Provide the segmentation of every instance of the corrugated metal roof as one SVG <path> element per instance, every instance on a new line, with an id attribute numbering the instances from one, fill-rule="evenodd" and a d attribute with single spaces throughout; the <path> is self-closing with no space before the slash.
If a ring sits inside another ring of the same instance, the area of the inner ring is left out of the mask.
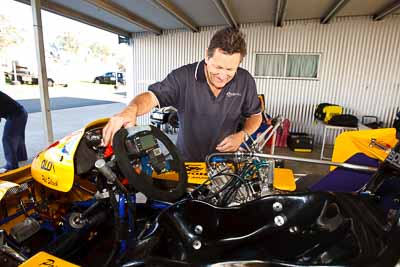
<path id="1" fill-rule="evenodd" d="M 98 27 L 121 34 L 150 31 L 159 34 L 164 30 L 188 28 L 186 29 L 197 31 L 199 27 L 225 25 L 230 23 L 232 19 L 237 23 L 241 24 L 259 22 L 275 22 L 277 26 L 277 10 L 281 10 L 282 20 L 321 19 L 334 10 L 334 16 L 374 16 L 386 8 L 394 5 L 395 7 L 391 14 L 400 14 L 400 0 L 269 0 L 67 0 L 47 0 L 42 3 L 44 9 L 72 18 L 76 17 L 77 20 L 93 25 L 98 24 Z M 29 4 L 30 0 L 15 0 Z M 53 4 L 57 5 L 56 11 L 52 10 Z M 277 5 L 286 7 L 277 9 Z M 135 23 L 135 19 L 139 19 L 139 23 Z M 185 21 L 189 21 L 190 27 Z M 67 9 L 64 13 L 62 8 Z M 105 24 L 100 25 L 99 21 Z M 121 30 L 118 33 L 115 29 Z"/>

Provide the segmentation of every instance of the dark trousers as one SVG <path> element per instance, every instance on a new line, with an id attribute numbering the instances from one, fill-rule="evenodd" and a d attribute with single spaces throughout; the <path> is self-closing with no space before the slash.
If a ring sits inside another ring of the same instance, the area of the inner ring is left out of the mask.
<path id="1" fill-rule="evenodd" d="M 27 153 L 25 143 L 25 129 L 27 121 L 28 116 L 27 112 L 24 110 L 14 115 L 7 118 L 5 125 L 2 139 L 5 158 L 6 160 L 6 164 L 4 167 L 9 170 L 18 168 L 18 162 L 27 160 Z"/>

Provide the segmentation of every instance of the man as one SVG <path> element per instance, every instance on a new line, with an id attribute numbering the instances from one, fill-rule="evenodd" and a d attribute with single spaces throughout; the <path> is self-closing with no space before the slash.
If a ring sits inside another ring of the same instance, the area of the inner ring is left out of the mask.
<path id="1" fill-rule="evenodd" d="M 18 168 L 18 161 L 27 161 L 27 155 L 25 143 L 25 129 L 28 115 L 24 107 L 10 97 L 6 94 L 0 91 L 0 120 L 2 118 L 6 119 L 2 140 L 3 144 L 4 153 L 6 161 L 6 165 L 0 169 L 0 173 L 4 173 L 10 170 Z"/>
<path id="2" fill-rule="evenodd" d="M 149 86 L 149 91 L 136 96 L 124 110 L 113 116 L 103 130 L 103 141 L 106 145 L 110 143 L 116 131 L 122 127 L 134 126 L 136 122 L 136 117 L 148 113 L 154 106 L 173 106 L 177 108 L 180 127 L 178 134 L 177 147 L 185 161 L 204 161 L 206 155 L 216 151 L 225 152 L 231 152 L 236 151 L 249 135 L 256 131 L 262 120 L 260 103 L 257 97 L 257 92 L 255 82 L 250 73 L 238 66 L 246 54 L 246 45 L 243 34 L 239 30 L 232 28 L 225 28 L 215 33 L 206 52 L 205 60 L 192 64 L 186 65 L 173 71 L 162 81 Z M 246 118 L 243 129 L 237 133 L 237 127 L 242 116 Z"/>

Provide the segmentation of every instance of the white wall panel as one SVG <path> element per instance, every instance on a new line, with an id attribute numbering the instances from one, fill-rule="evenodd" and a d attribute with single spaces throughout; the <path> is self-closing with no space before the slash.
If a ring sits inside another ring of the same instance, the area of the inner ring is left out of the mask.
<path id="1" fill-rule="evenodd" d="M 258 92 L 265 94 L 267 102 L 267 112 L 272 115 L 282 114 L 291 120 L 293 131 L 301 131 L 316 134 L 317 142 L 321 142 L 321 131 L 313 124 L 313 112 L 316 105 L 322 102 L 329 102 L 339 104 L 345 107 L 347 112 L 357 115 L 375 115 L 387 125 L 391 125 L 400 103 L 400 16 L 391 16 L 382 21 L 374 22 L 368 17 L 339 18 L 326 25 L 321 25 L 318 20 L 289 21 L 283 28 L 272 27 L 272 24 L 246 24 L 240 26 L 247 37 L 248 47 L 248 55 L 242 63 L 243 67 L 254 73 L 255 63 L 255 52 L 288 52 L 321 53 L 319 80 L 265 79 L 256 79 Z M 163 79 L 172 70 L 184 64 L 191 63 L 202 59 L 211 36 L 220 27 L 207 27 L 196 33 L 179 30 L 168 31 L 159 36 L 148 34 L 133 34 L 134 66 L 134 94 L 144 91 L 150 83 Z M 139 119 L 139 123 L 148 123 L 148 116 Z M 332 143 L 334 137 L 332 133 L 327 140 Z"/>

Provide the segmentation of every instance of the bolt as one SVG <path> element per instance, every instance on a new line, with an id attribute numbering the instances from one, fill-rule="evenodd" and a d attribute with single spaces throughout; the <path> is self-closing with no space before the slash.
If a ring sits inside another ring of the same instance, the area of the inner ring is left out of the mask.
<path id="1" fill-rule="evenodd" d="M 281 226 L 283 226 L 286 222 L 287 219 L 286 218 L 284 215 L 279 215 L 275 217 L 274 220 L 275 224 L 280 227 Z"/>
<path id="2" fill-rule="evenodd" d="M 203 227 L 200 225 L 196 225 L 194 229 L 195 233 L 199 235 L 202 234 L 203 230 Z"/>
<path id="3" fill-rule="evenodd" d="M 283 207 L 283 206 L 280 202 L 276 202 L 274 203 L 273 204 L 273 210 L 277 212 L 278 212 L 282 211 Z"/>
<path id="4" fill-rule="evenodd" d="M 199 240 L 195 240 L 192 245 L 195 250 L 196 250 L 200 249 L 202 245 L 200 241 Z"/>

